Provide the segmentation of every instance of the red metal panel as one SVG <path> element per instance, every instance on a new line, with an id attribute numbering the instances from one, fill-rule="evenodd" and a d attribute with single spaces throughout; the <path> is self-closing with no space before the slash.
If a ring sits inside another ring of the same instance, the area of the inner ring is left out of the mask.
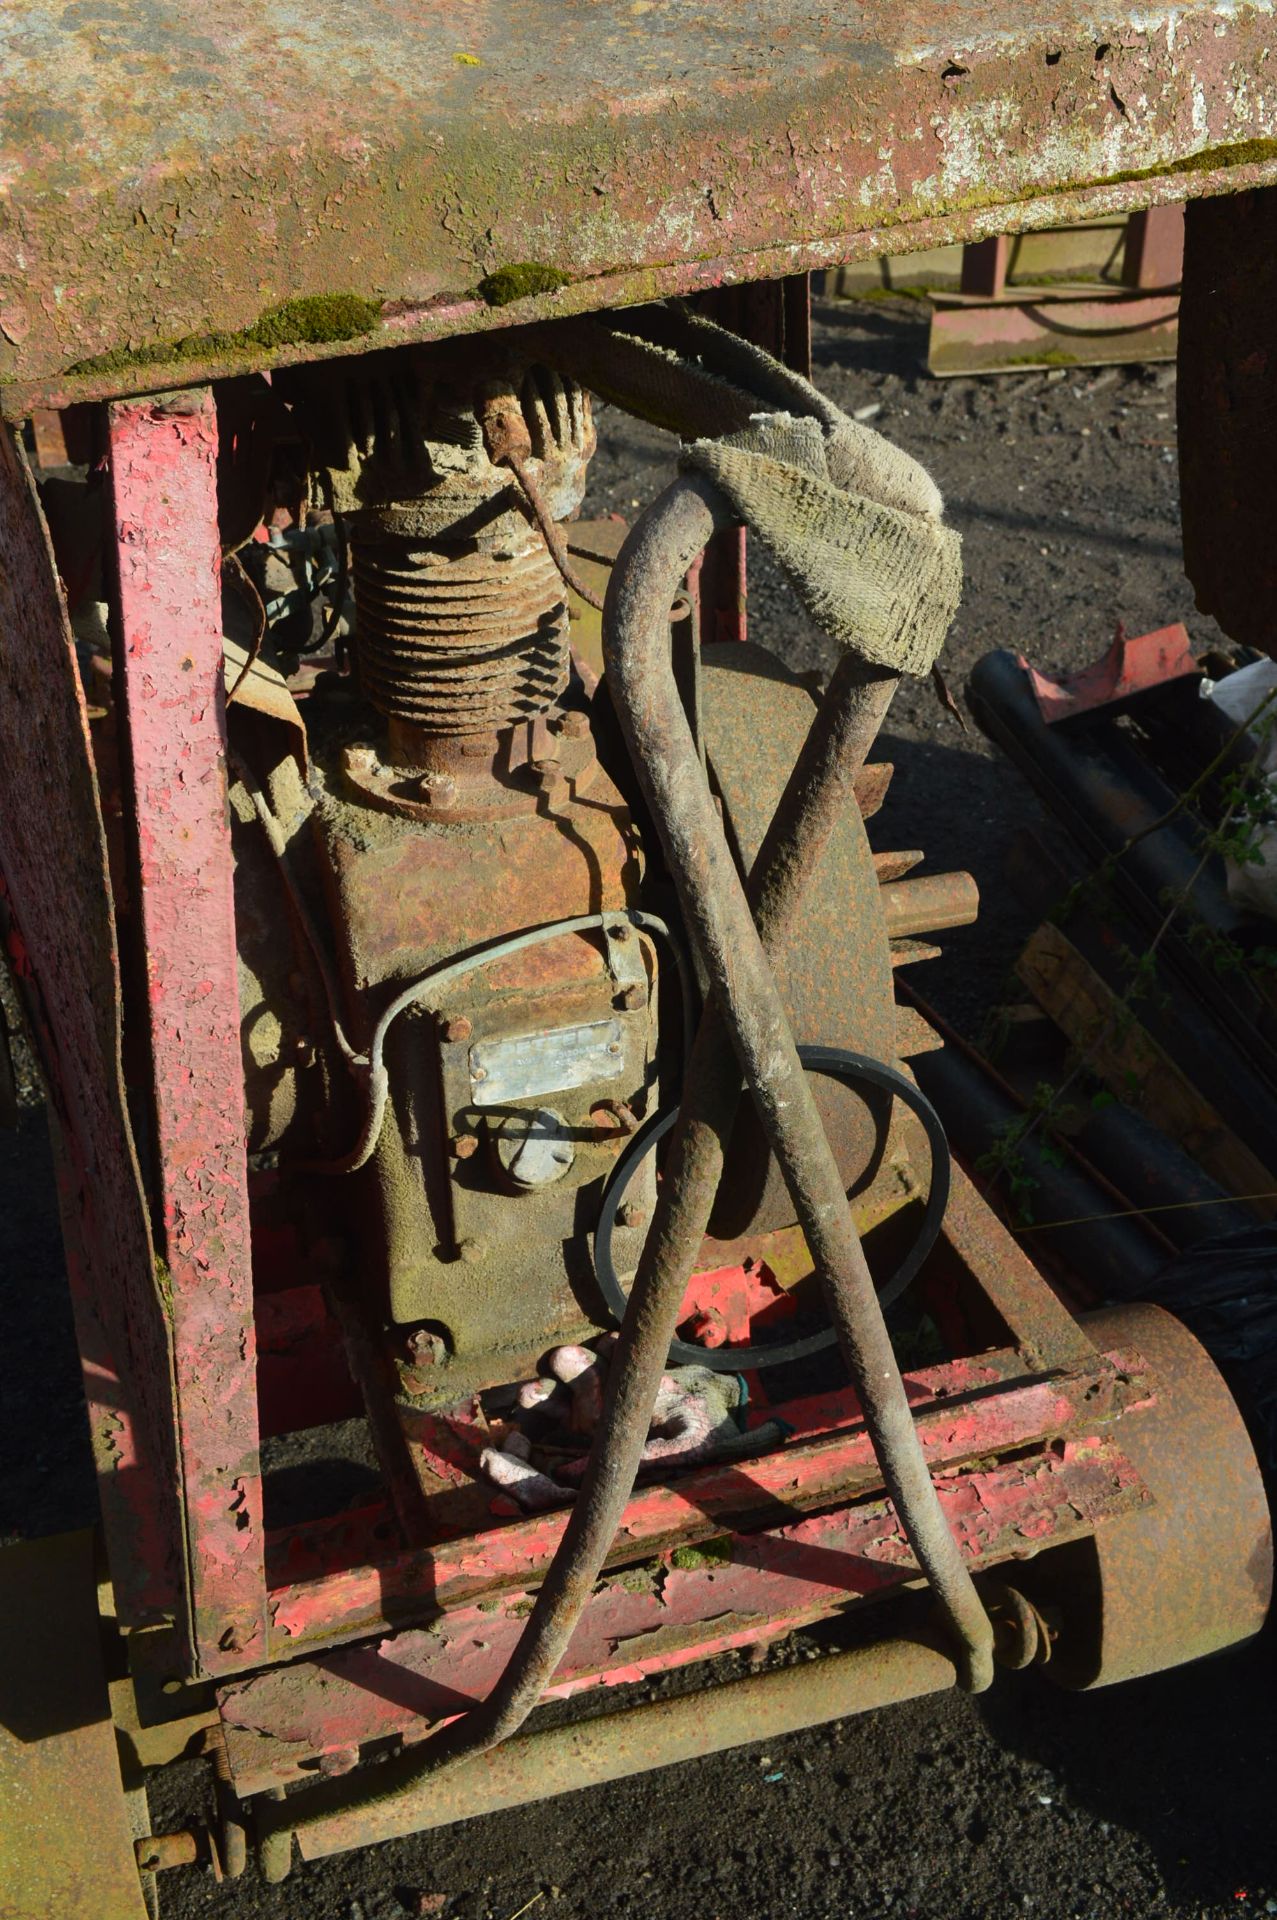
<path id="1" fill-rule="evenodd" d="M 1136 211 L 1129 216 L 1123 254 L 1122 277 L 1125 284 L 1142 289 L 1162 289 L 1179 286 L 1182 278 L 1184 247 L 1184 209 L 1182 205 L 1169 205 Z"/>
<path id="2" fill-rule="evenodd" d="M 975 305 L 938 301 L 933 315 L 928 357 L 929 371 L 938 376 L 1057 367 L 1110 365 L 1175 358 L 1179 295 L 1099 292 L 1093 297 L 1059 297 L 1045 291 L 1012 288 L 1001 303 Z"/>
<path id="3" fill-rule="evenodd" d="M 758 1644 L 865 1596 L 879 1595 L 917 1576 L 917 1567 L 889 1501 L 881 1498 L 756 1534 L 718 1538 L 707 1551 L 677 1554 L 673 1563 L 653 1562 L 599 1584 L 546 1695 L 561 1698 L 592 1686 L 624 1684 L 737 1646 Z M 392 1734 L 418 1736 L 478 1703 L 493 1687 L 522 1629 L 529 1596 L 515 1590 L 483 1604 L 453 1610 L 430 1627 L 235 1683 L 220 1694 L 228 1754 L 240 1792 L 252 1792 L 302 1774 L 314 1753 L 341 1753 Z M 1091 1437 L 1021 1459 L 936 1479 L 938 1496 L 963 1554 L 974 1565 L 991 1566 L 1088 1533 L 1114 1515 L 1147 1503 L 1149 1496 L 1139 1476 L 1114 1443 Z"/>
<path id="4" fill-rule="evenodd" d="M 258 1340 L 257 1391 L 262 1436 L 279 1434 L 355 1417 L 363 1411 L 363 1400 L 350 1375 L 340 1330 L 328 1310 L 321 1287 L 300 1285 L 258 1295 L 255 1316 Z"/>
<path id="5" fill-rule="evenodd" d="M 1056 724 L 1079 715 L 1091 715 L 1124 702 L 1145 691 L 1182 678 L 1200 676 L 1201 669 L 1191 650 L 1187 629 L 1180 622 L 1130 639 L 1121 630 L 1101 659 L 1075 673 L 1052 676 L 1035 669 L 1021 656 L 1038 709 L 1045 724 Z"/>
<path id="6" fill-rule="evenodd" d="M 182 1611 L 181 1540 L 169 1341 L 122 1084 L 118 962 L 103 822 L 91 755 L 86 707 L 48 535 L 20 446 L 7 430 L 0 430 L 0 934 L 33 1020 L 59 1149 L 56 1159 L 64 1237 L 112 1575 L 121 1619 L 139 1625 Z"/>
<path id="7" fill-rule="evenodd" d="M 706 644 L 747 640 L 747 530 L 741 526 L 715 532 L 694 570 L 689 570 L 689 586 L 696 596 L 702 641 Z"/>
<path id="8" fill-rule="evenodd" d="M 124 705 L 131 744 L 141 920 L 146 946 L 150 1007 L 158 1203 L 171 1297 L 196 1649 L 209 1672 L 265 1649 L 265 1608 L 255 1358 L 236 953 L 224 759 L 225 725 L 216 471 L 217 427 L 211 392 L 199 390 L 148 404 L 120 404 L 111 409 L 109 433 L 117 551 Z"/>
<path id="9" fill-rule="evenodd" d="M 1005 290 L 1010 240 L 1004 235 L 997 235 L 966 245 L 963 250 L 960 286 L 962 294 L 995 298 L 1002 295 Z"/>

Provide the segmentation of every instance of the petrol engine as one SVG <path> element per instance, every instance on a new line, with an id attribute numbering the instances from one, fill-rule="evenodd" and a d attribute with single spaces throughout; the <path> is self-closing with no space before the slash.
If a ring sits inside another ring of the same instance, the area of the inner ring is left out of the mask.
<path id="1" fill-rule="evenodd" d="M 598 632 L 570 547 L 596 439 L 589 393 L 530 351 L 451 347 L 276 378 L 280 425 L 265 539 L 246 555 L 242 619 L 258 597 L 261 631 L 230 650 L 232 783 L 245 1071 L 253 1164 L 277 1175 L 282 1205 L 397 1336 L 402 1388 L 422 1404 L 443 1404 L 534 1370 L 538 1355 L 612 1325 L 653 1216 L 662 1118 L 676 1109 L 699 993 L 677 900 L 586 643 L 575 646 L 570 605 Z M 797 1035 L 890 1063 L 926 1038 L 892 993 L 893 967 L 928 952 L 917 936 L 975 914 L 969 878 L 906 879 L 919 854 L 870 852 L 863 823 L 891 770 L 880 767 L 841 811 L 779 973 Z M 750 869 L 815 712 L 815 691 L 770 651 L 739 639 L 697 646 L 686 592 L 670 616 L 700 743 L 742 875 Z M 928 1156 L 916 1118 L 881 1088 L 825 1076 L 818 1099 L 863 1227 L 926 1199 Z M 797 1312 L 810 1263 L 757 1119 L 742 1109 L 701 1266 L 756 1261 Z M 727 1337 L 714 1301 L 689 1299 L 687 1321 L 713 1340 Z M 622 1160 L 623 1199 L 604 1210 Z M 605 1221 L 604 1285 L 595 1242 Z"/>

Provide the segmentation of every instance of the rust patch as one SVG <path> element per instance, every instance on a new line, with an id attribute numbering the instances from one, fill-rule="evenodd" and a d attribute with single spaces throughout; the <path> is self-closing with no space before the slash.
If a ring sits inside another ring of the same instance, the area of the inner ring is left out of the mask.
<path id="1" fill-rule="evenodd" d="M 316 1528 L 305 1541 L 293 1533 L 272 1544 L 271 1654 L 288 1658 L 304 1647 L 375 1631 L 387 1619 L 407 1621 L 429 1610 L 469 1606 L 509 1591 L 522 1592 L 541 1578 L 563 1536 L 564 1513 L 517 1519 L 487 1533 L 363 1565 L 354 1563 L 345 1519 L 332 1540 Z M 866 1496 L 881 1486 L 881 1477 L 853 1395 L 799 1401 L 788 1408 L 804 1441 L 736 1466 L 698 1468 L 673 1484 L 640 1488 L 625 1509 L 610 1558 L 613 1564 L 638 1561 L 656 1551 L 705 1545 L 693 1571 L 716 1564 L 716 1543 L 727 1525 L 742 1528 L 752 1516 L 800 1515 L 808 1508 Z M 907 1376 L 905 1383 L 928 1464 L 934 1472 L 952 1472 L 959 1463 L 1034 1445 L 1053 1435 L 1126 1417 L 1134 1403 L 1153 1405 L 1138 1354 L 1095 1355 L 1096 1367 L 1062 1380 L 1024 1379 L 1018 1355 L 1001 1351 Z M 676 1560 L 661 1589 L 684 1571 Z"/>
<path id="2" fill-rule="evenodd" d="M 911 248 L 1264 181 L 1277 175 L 1277 105 L 1266 67 L 1272 24 L 1267 11 L 1219 4 L 1095 20 L 1070 0 L 1032 14 L 981 0 L 955 14 L 938 0 L 872 1 L 844 18 L 808 0 L 767 0 L 728 10 L 704 0 L 634 14 L 627 0 L 487 0 L 478 5 L 285 5 L 268 30 L 247 32 L 230 0 L 211 0 L 198 24 L 172 0 L 102 19 L 53 0 L 14 0 L 0 21 L 0 175 L 8 183 L 0 225 L 0 375 L 13 409 L 68 393 L 67 368 L 109 354 L 117 370 L 80 393 L 137 390 L 244 368 L 243 341 L 283 302 L 324 300 L 335 286 L 380 309 L 374 344 L 590 309 Z M 350 339 L 256 347 L 262 364 L 352 350 Z M 207 359 L 161 362 L 164 342 L 211 341 Z M 475 66 L 454 58 L 462 11 Z M 478 291 L 483 284 L 513 298 L 493 307 Z M 146 100 L 146 112 L 120 113 L 120 99 Z"/>
<path id="3" fill-rule="evenodd" d="M 547 1693 L 562 1698 L 593 1686 L 623 1684 L 738 1646 L 759 1644 L 856 1601 L 919 1576 L 891 1503 L 881 1498 L 756 1534 L 724 1537 L 702 1564 L 605 1579 L 595 1589 Z M 315 1753 L 342 1752 L 392 1734 L 414 1740 L 462 1714 L 490 1694 L 522 1629 L 529 1596 L 516 1592 L 450 1612 L 430 1626 L 227 1685 L 219 1696 L 238 1791 L 251 1793 L 302 1774 Z M 1142 1480 L 1112 1441 L 1084 1438 L 1020 1460 L 937 1477 L 940 1504 L 969 1565 L 993 1565 L 1087 1533 L 1102 1521 L 1140 1508 L 1149 1499 Z"/>

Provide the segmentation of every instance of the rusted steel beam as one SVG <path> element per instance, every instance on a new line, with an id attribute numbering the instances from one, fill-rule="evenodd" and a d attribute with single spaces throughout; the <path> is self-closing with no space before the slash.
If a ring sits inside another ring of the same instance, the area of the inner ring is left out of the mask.
<path id="1" fill-rule="evenodd" d="M 1179 302 L 1177 293 L 1138 294 L 1133 292 L 1098 291 L 1092 296 L 1061 295 L 1057 290 L 1015 289 L 1001 301 L 980 305 L 940 298 L 932 316 L 927 368 L 937 377 L 1067 366 L 1084 367 L 1175 359 Z"/>
<path id="2" fill-rule="evenodd" d="M 994 298 L 1001 296 L 1005 290 L 1010 246 L 1009 237 L 1000 234 L 968 245 L 964 248 L 961 269 L 960 288 L 962 295 Z"/>
<path id="3" fill-rule="evenodd" d="M 225 731 L 220 561 L 216 481 L 217 427 L 211 392 L 200 390 L 154 403 L 122 403 L 110 409 L 109 438 L 121 632 L 121 686 L 133 776 L 139 913 L 146 946 L 158 1207 L 174 1348 L 196 1650 L 205 1672 L 266 1652 L 265 1584 L 237 966 L 224 758 Z"/>
<path id="4" fill-rule="evenodd" d="M 122 1079 L 120 978 L 104 828 L 83 691 L 47 528 L 17 436 L 0 427 L 0 934 L 38 1046 L 55 1138 L 59 1205 L 106 1540 L 120 1619 L 132 1627 L 185 1613 L 170 1341 Z"/>
<path id="5" fill-rule="evenodd" d="M 942 1238 L 960 1259 L 1003 1321 L 1030 1369 L 1085 1368 L 1095 1352 L 1088 1334 L 1043 1279 L 1015 1237 L 979 1195 L 969 1177 L 955 1159 L 951 1169 L 951 1190 Z"/>
<path id="6" fill-rule="evenodd" d="M 7 182 L 0 238 L 0 376 L 10 408 L 164 385 L 222 372 L 756 279 L 1255 184 L 1277 178 L 1277 92 L 1270 74 L 1271 13 L 1221 0 L 1158 1 L 1138 18 L 1113 4 L 1089 15 L 1067 0 L 1031 9 L 981 0 L 958 11 L 938 0 L 902 8 L 874 0 L 844 16 L 812 0 L 763 0 L 729 9 L 705 0 L 635 14 L 628 0 L 501 0 L 410 9 L 397 0 L 321 0 L 246 32 L 238 0 L 208 0 L 193 34 L 188 10 L 171 0 L 102 23 L 69 0 L 13 0 L 0 17 L 0 176 Z M 543 276 L 488 277 L 532 260 Z M 78 391 L 67 370 L 102 359 Z M 120 100 L 145 100 L 145 112 L 118 112 Z"/>
<path id="7" fill-rule="evenodd" d="M 332 1572 L 320 1536 L 312 1535 L 311 1564 L 300 1563 L 297 1539 L 289 1536 L 287 1565 L 292 1578 L 270 1594 L 271 1658 L 287 1658 L 308 1647 L 369 1635 L 390 1622 L 420 1620 L 507 1589 L 520 1590 L 539 1582 L 559 1545 L 567 1520 L 566 1511 L 517 1520 L 481 1535 Z M 802 1406 L 809 1431 L 835 1425 L 841 1430 L 740 1463 L 700 1468 L 671 1484 L 639 1488 L 625 1507 L 608 1562 L 613 1567 L 734 1530 L 873 1494 L 883 1486 L 874 1451 L 850 1394 Z M 1023 1360 L 1013 1349 L 989 1353 L 904 1376 L 923 1454 L 933 1472 L 948 1472 L 968 1461 L 1031 1447 L 1112 1422 L 1147 1399 L 1151 1390 L 1139 1355 L 1090 1351 L 1090 1365 L 1060 1378 L 1025 1377 Z"/>
<path id="8" fill-rule="evenodd" d="M 706 1551 L 682 1550 L 598 1584 L 546 1694 L 558 1699 L 595 1686 L 627 1683 L 741 1646 L 757 1645 L 870 1596 L 880 1597 L 919 1575 L 891 1502 L 878 1498 L 754 1534 L 717 1536 Z M 517 1590 L 450 1613 L 434 1625 L 229 1684 L 218 1692 L 229 1763 L 241 1797 L 305 1775 L 316 1757 L 343 1753 L 391 1735 L 417 1739 L 487 1697 L 509 1657 L 530 1604 L 529 1594 Z M 937 1477 L 937 1495 L 966 1562 L 974 1568 L 989 1567 L 1084 1536 L 1115 1517 L 1149 1503 L 1147 1491 L 1115 1442 L 1092 1436 L 988 1467 Z"/>
<path id="9" fill-rule="evenodd" d="M 804 1727 L 948 1689 L 956 1683 L 956 1669 L 945 1654 L 920 1641 L 897 1640 L 612 1715 L 529 1735 L 463 1764 L 442 1779 L 430 1779 L 410 1800 L 371 1810 L 342 1805 L 355 1782 L 336 1783 L 319 1791 L 331 1804 L 324 1817 L 299 1838 L 303 1860 L 312 1859 L 667 1765 L 752 1741 L 771 1740 Z M 287 1833 L 287 1800 L 259 1809 L 259 1830 Z"/>

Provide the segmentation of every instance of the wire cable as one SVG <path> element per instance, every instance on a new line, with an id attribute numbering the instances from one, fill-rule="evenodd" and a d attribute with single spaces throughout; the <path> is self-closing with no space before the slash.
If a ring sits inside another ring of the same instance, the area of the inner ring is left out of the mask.
<path id="1" fill-rule="evenodd" d="M 610 924 L 623 923 L 664 941 L 674 961 L 682 999 L 685 1045 L 689 1044 L 696 1020 L 690 964 L 668 924 L 658 916 L 636 909 L 621 909 L 614 912 L 575 916 L 512 936 L 432 969 L 402 990 L 380 1016 L 364 1060 L 370 1099 L 361 1134 L 349 1153 L 332 1161 L 296 1161 L 289 1164 L 298 1171 L 336 1175 L 354 1172 L 368 1163 L 381 1135 L 389 1093 L 389 1078 L 384 1057 L 387 1036 L 397 1019 L 407 1011 L 435 1002 L 443 990 L 481 966 L 574 932 L 605 931 Z"/>
<path id="2" fill-rule="evenodd" d="M 866 1084 L 888 1092 L 903 1101 L 920 1121 L 926 1133 L 931 1157 L 931 1176 L 927 1201 L 914 1244 L 889 1279 L 877 1289 L 883 1308 L 899 1298 L 916 1276 L 939 1236 L 949 1198 L 951 1155 L 939 1115 L 914 1083 L 899 1071 L 869 1056 L 831 1047 L 799 1046 L 799 1059 L 807 1070 L 828 1075 L 851 1087 Z M 675 1125 L 678 1108 L 655 1115 L 636 1132 L 618 1160 L 604 1193 L 594 1244 L 595 1273 L 601 1292 L 618 1326 L 628 1304 L 612 1257 L 612 1237 L 619 1208 L 638 1164 Z M 669 1346 L 670 1365 L 697 1364 L 715 1371 L 733 1372 L 770 1367 L 805 1359 L 836 1344 L 837 1332 L 831 1327 L 794 1342 L 713 1349 L 676 1339 Z"/>

